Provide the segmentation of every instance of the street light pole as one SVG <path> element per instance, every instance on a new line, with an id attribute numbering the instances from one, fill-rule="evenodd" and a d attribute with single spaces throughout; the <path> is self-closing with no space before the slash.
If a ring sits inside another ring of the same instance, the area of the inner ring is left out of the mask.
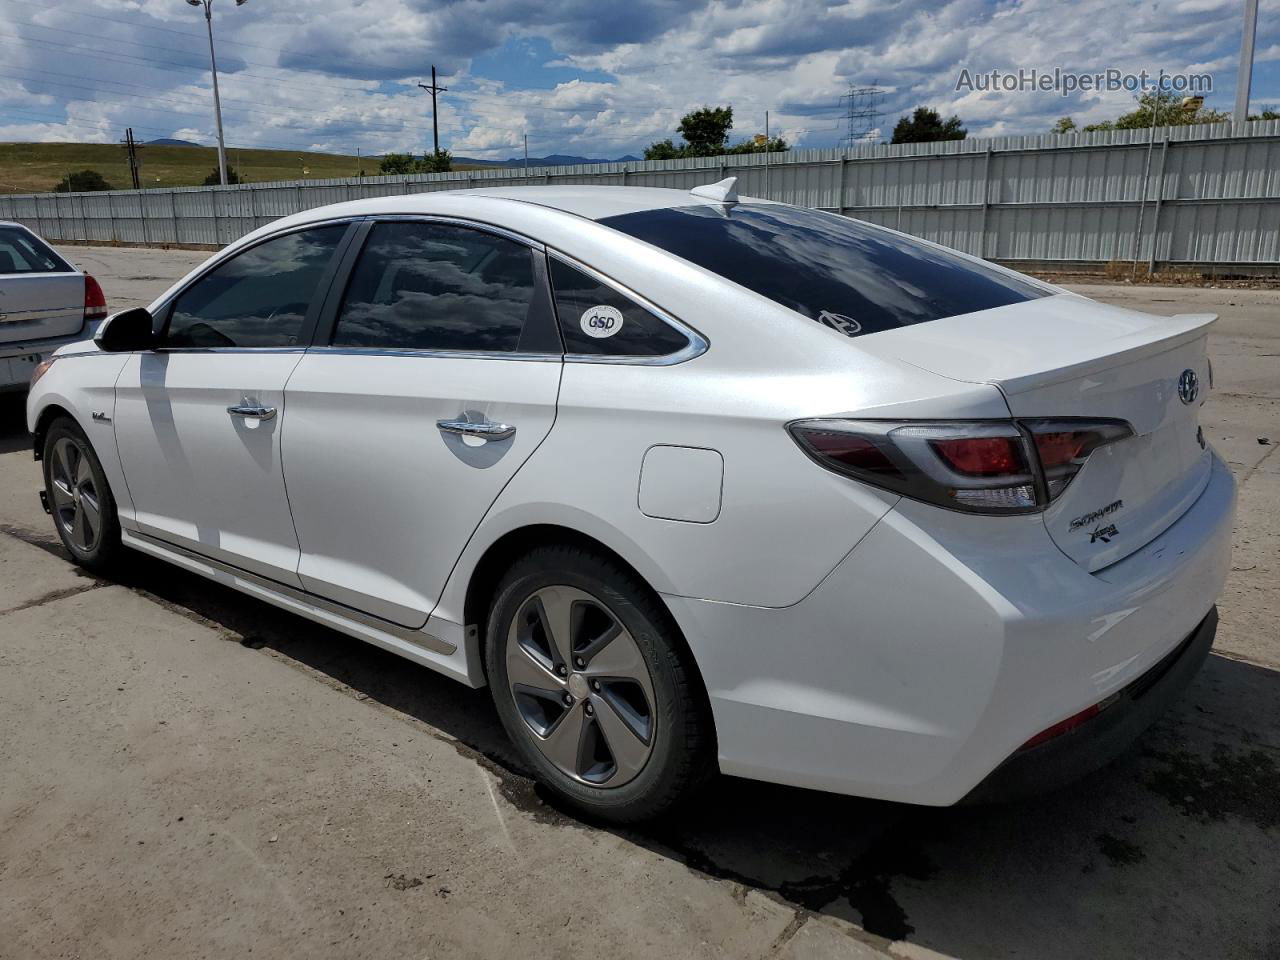
<path id="1" fill-rule="evenodd" d="M 1233 117 L 1234 123 L 1245 123 L 1248 119 L 1248 112 L 1253 64 L 1258 10 L 1258 0 L 1245 0 L 1241 51 L 1239 60 L 1235 107 Z"/>
<path id="2" fill-rule="evenodd" d="M 211 7 L 212 0 L 187 0 L 188 4 L 198 7 L 203 7 L 206 19 L 209 42 L 216 125 L 218 144 L 218 156 L 220 183 L 224 186 L 228 184 L 228 176 L 224 135 L 222 119 L 212 24 Z M 237 6 L 243 5 L 247 0 L 235 0 Z"/>

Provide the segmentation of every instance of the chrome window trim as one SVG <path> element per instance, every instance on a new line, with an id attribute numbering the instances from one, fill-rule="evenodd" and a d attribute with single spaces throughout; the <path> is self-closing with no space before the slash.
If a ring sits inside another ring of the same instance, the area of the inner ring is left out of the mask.
<path id="1" fill-rule="evenodd" d="M 238 241 L 234 241 L 216 253 L 200 267 L 200 272 L 181 287 L 148 308 L 154 317 L 158 318 L 172 307 L 175 300 L 210 273 L 229 259 L 270 240 L 293 233 L 321 227 L 358 222 L 370 219 L 369 215 L 348 215 L 307 222 L 303 224 L 296 224 L 276 230 L 258 237 L 251 243 L 237 246 Z M 231 349 L 292 349 L 290 348 L 227 348 Z M 172 348 L 175 353 L 179 348 Z"/>
<path id="2" fill-rule="evenodd" d="M 224 353 L 233 354 L 248 353 L 271 354 L 300 354 L 306 352 L 306 347 L 299 346 L 295 347 L 158 347 L 146 352 L 158 354 L 211 353 Z"/>
<path id="3" fill-rule="evenodd" d="M 548 362 L 561 362 L 564 358 L 562 354 L 533 353 L 510 351 L 456 351 L 432 349 L 400 348 L 385 348 L 350 346 L 316 345 L 309 348 L 306 352 L 339 355 L 366 356 L 394 356 L 436 358 L 505 360 Z"/>
<path id="4" fill-rule="evenodd" d="M 375 214 L 362 217 L 375 223 L 386 222 L 433 222 L 473 229 L 494 234 L 522 244 L 540 252 L 545 252 L 546 248 L 543 243 L 532 238 L 503 227 L 483 221 L 450 215 L 425 214 Z"/>
<path id="5" fill-rule="evenodd" d="M 562 251 L 548 248 L 547 253 L 567 266 L 586 274 L 636 303 L 679 332 L 686 338 L 686 346 L 673 353 L 660 356 L 635 356 L 600 354 L 578 354 L 566 352 L 564 362 L 603 364 L 655 366 L 671 366 L 691 360 L 705 353 L 709 347 L 709 341 L 698 330 L 678 319 L 629 287 Z M 552 292 L 554 308 L 554 288 Z"/>
<path id="6" fill-rule="evenodd" d="M 368 347 L 349 345 L 315 344 L 307 352 L 355 356 L 390 356 L 436 358 L 508 360 L 543 362 L 565 360 L 564 355 L 513 351 L 493 351 Z M 541 242 L 507 229 L 481 221 L 452 216 L 428 214 L 379 214 L 362 217 L 375 225 L 385 222 L 425 222 L 445 224 L 492 234 L 528 247 L 535 252 L 545 254 L 547 249 Z M 335 336 L 340 317 L 335 316 L 331 336 Z M 554 320 L 554 296 L 551 306 Z M 350 282 L 350 272 L 345 279 Z"/>

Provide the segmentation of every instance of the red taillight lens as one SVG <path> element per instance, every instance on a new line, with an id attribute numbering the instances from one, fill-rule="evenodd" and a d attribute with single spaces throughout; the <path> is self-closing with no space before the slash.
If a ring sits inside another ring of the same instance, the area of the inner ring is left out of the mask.
<path id="1" fill-rule="evenodd" d="M 952 469 L 967 476 L 990 477 L 1025 472 L 1021 438 L 994 437 L 990 438 L 967 438 L 931 441 L 930 445 Z"/>
<path id="2" fill-rule="evenodd" d="M 1066 486 L 1096 448 L 1132 435 L 1132 428 L 1124 421 L 1061 420 L 936 422 L 849 420 L 808 420 L 790 424 L 789 431 L 806 452 L 824 467 L 900 494 L 953 509 L 988 514 L 1029 513 L 1044 509 Z"/>
<path id="3" fill-rule="evenodd" d="M 815 453 L 853 470 L 866 471 L 888 475 L 899 471 L 881 448 L 872 438 L 850 433 L 815 430 L 804 430 L 804 440 Z"/>
<path id="4" fill-rule="evenodd" d="M 812 457 L 827 468 L 913 498 L 964 511 L 997 514 L 1028 512 L 1037 509 L 1035 482 L 1027 440 L 1014 424 L 1006 422 L 971 422 L 939 423 L 871 421 L 820 421 L 798 421 L 790 427 L 793 437 Z"/>
<path id="5" fill-rule="evenodd" d="M 1031 420 L 1023 423 L 1033 435 L 1050 502 L 1057 498 L 1080 470 L 1091 453 L 1101 447 L 1133 435 L 1132 427 L 1126 422 L 1117 420 L 1081 421 L 1055 420 Z"/>
<path id="6" fill-rule="evenodd" d="M 1079 433 L 1048 433 L 1035 436 L 1035 440 L 1042 464 L 1046 468 L 1063 465 L 1081 456 L 1086 447 L 1087 435 Z"/>
<path id="7" fill-rule="evenodd" d="M 100 284 L 93 276 L 86 274 L 85 279 L 84 304 L 84 317 L 85 321 L 105 319 L 108 313 L 106 299 Z"/>

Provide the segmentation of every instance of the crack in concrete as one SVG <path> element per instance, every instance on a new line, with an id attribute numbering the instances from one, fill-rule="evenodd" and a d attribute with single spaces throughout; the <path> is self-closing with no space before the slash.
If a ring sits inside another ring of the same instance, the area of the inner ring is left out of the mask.
<path id="1" fill-rule="evenodd" d="M 105 581 L 96 581 L 85 585 L 51 591 L 38 597 L 15 606 L 0 610 L 0 617 L 41 606 L 111 585 Z"/>

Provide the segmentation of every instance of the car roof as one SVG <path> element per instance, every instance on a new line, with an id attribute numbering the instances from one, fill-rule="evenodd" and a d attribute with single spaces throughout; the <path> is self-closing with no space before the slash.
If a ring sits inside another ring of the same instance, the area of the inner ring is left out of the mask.
<path id="1" fill-rule="evenodd" d="M 718 202 L 693 195 L 687 190 L 636 186 L 568 185 L 559 186 L 540 185 L 536 186 L 509 186 L 473 189 L 457 192 L 473 196 L 483 196 L 535 204 L 594 220 L 650 210 L 698 206 L 720 206 Z"/>

